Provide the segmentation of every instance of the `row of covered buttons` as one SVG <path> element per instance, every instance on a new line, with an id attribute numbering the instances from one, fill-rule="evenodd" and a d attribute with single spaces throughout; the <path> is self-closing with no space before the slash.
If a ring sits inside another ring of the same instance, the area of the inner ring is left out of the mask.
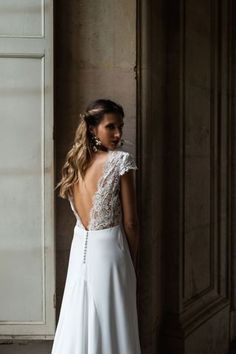
<path id="1" fill-rule="evenodd" d="M 87 249 L 88 235 L 88 230 L 86 233 L 85 244 L 84 248 L 83 263 L 87 262 L 86 261 L 86 255 Z"/>

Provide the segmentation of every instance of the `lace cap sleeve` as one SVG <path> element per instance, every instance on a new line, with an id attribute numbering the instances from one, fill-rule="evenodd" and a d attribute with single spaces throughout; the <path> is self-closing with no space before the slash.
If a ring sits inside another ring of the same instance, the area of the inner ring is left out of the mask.
<path id="1" fill-rule="evenodd" d="M 123 175 L 131 169 L 137 170 L 137 166 L 134 158 L 133 155 L 127 152 L 124 152 L 121 157 L 120 167 L 119 174 L 122 175 Z"/>

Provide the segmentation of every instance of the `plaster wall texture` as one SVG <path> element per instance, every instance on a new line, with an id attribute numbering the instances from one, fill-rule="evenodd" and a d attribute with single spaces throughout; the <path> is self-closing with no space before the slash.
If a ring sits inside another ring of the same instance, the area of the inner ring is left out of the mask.
<path id="1" fill-rule="evenodd" d="M 57 182 L 60 177 L 60 172 L 66 154 L 73 140 L 78 121 L 79 113 L 83 112 L 90 101 L 99 98 L 109 98 L 121 104 L 125 111 L 125 120 L 124 137 L 134 144 L 123 147 L 135 154 L 135 135 L 136 85 L 134 68 L 136 59 L 135 18 L 136 14 L 135 1 L 85 1 L 81 0 L 68 2 L 61 0 L 56 3 L 55 22 L 55 102 L 56 150 L 56 165 Z M 57 274 L 58 310 L 63 290 L 73 227 L 75 220 L 68 202 L 57 198 L 56 203 L 56 210 Z"/>
<path id="2" fill-rule="evenodd" d="M 74 137 L 74 133 L 77 126 L 79 113 L 83 112 L 90 101 L 99 98 L 108 98 L 121 104 L 125 112 L 124 138 L 133 143 L 123 147 L 135 155 L 136 107 L 136 82 L 134 69 L 136 61 L 136 4 L 135 0 L 123 1 L 108 0 L 90 1 L 83 0 L 68 2 L 61 0 L 56 3 L 55 22 L 55 97 L 56 153 L 56 171 L 57 181 L 60 177 L 60 171 L 67 151 Z M 57 279 L 57 318 L 59 314 L 59 310 L 63 293 L 70 247 L 75 219 L 68 202 L 56 197 L 56 240 L 57 248 L 56 257 Z"/>

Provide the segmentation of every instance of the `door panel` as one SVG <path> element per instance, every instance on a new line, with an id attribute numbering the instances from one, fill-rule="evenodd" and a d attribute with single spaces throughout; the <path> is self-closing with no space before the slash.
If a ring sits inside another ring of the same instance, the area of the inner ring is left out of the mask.
<path id="1" fill-rule="evenodd" d="M 0 125 L 0 191 L 1 195 L 0 204 L 1 215 L 0 222 L 0 278 L 1 288 L 0 317 L 0 338 L 9 338 L 13 335 L 27 338 L 52 337 L 55 329 L 55 302 L 54 231 L 54 204 L 53 115 L 53 32 L 52 1 L 45 2 L 25 0 L 21 2 L 13 1 L 5 2 L 0 0 Z M 44 22 L 44 9 L 46 9 Z M 41 36 L 45 31 L 45 37 Z"/>

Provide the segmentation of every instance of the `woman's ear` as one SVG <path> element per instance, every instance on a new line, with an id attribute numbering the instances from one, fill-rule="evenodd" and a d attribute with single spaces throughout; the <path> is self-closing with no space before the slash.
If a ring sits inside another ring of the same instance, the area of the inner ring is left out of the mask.
<path id="1" fill-rule="evenodd" d="M 92 134 L 95 134 L 94 128 L 91 124 L 88 129 L 90 130 L 88 131 Z"/>

